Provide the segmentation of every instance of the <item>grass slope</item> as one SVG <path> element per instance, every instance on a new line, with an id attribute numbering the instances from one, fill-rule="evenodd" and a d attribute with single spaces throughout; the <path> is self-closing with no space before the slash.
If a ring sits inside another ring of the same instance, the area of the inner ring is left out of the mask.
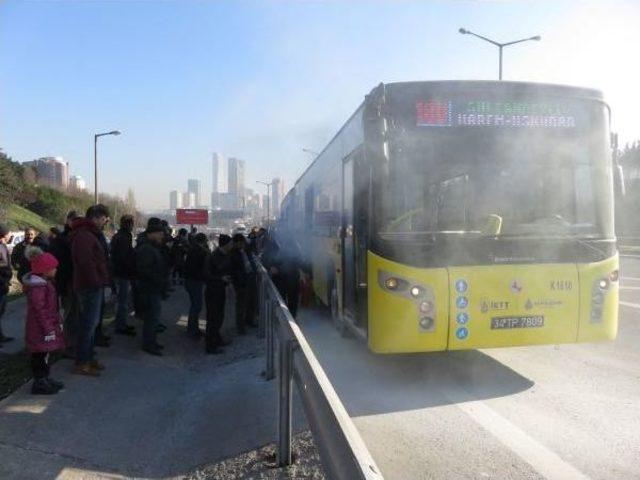
<path id="1" fill-rule="evenodd" d="M 39 231 L 48 232 L 49 228 L 56 224 L 38 215 L 31 211 L 17 205 L 13 204 L 8 206 L 6 222 L 11 230 L 20 230 L 29 227 L 33 227 Z"/>

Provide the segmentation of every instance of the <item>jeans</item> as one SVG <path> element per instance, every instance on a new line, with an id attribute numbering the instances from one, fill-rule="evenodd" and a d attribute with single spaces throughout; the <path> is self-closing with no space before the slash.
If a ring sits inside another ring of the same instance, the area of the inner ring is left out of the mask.
<path id="1" fill-rule="evenodd" d="M 129 314 L 129 287 L 130 283 L 128 279 L 115 277 L 114 280 L 117 290 L 117 305 L 115 321 L 115 326 L 116 330 L 124 330 L 127 326 L 127 321 Z"/>
<path id="2" fill-rule="evenodd" d="M 77 335 L 76 352 L 76 362 L 80 364 L 90 362 L 93 358 L 93 350 L 95 331 L 101 317 L 102 305 L 104 297 L 104 288 L 93 288 L 82 290 L 78 292 L 78 297 L 80 309 L 80 316 Z"/>
<path id="3" fill-rule="evenodd" d="M 156 329 L 159 323 L 161 311 L 161 293 L 145 293 L 139 292 L 139 302 L 141 310 L 141 314 L 143 321 L 143 347 L 154 347 L 156 344 Z"/>
<path id="4" fill-rule="evenodd" d="M 197 334 L 199 330 L 199 325 L 198 321 L 203 305 L 203 296 L 204 282 L 191 279 L 186 279 L 185 286 L 190 298 L 190 305 L 187 328 L 188 333 L 193 334 Z"/>

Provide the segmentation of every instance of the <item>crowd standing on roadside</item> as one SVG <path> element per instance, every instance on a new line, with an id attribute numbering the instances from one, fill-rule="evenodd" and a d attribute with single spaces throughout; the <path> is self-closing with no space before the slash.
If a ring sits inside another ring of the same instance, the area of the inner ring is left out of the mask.
<path id="1" fill-rule="evenodd" d="M 0 223 L 0 345 L 12 339 L 3 335 L 1 321 L 14 268 L 27 296 L 25 343 L 30 354 L 33 377 L 32 394 L 55 394 L 65 386 L 49 376 L 49 354 L 60 349 L 67 358 L 74 359 L 72 374 L 98 378 L 106 367 L 97 357 L 96 347 L 109 347 L 111 338 L 104 333 L 102 322 L 107 300 L 115 300 L 114 334 L 138 338 L 143 352 L 156 356 L 163 356 L 165 347 L 157 340 L 167 327 L 162 321 L 162 303 L 178 285 L 183 285 L 190 301 L 186 333 L 195 342 L 204 337 L 204 351 L 208 354 L 222 354 L 231 340 L 221 335 L 229 293 L 234 297 L 236 334 L 245 335 L 249 328 L 257 326 L 258 300 L 258 258 L 262 261 L 295 318 L 300 294 L 300 272 L 305 270 L 299 250 L 291 236 L 282 234 L 277 241 L 263 228 L 254 227 L 249 234 L 219 235 L 212 248 L 206 234 L 180 228 L 175 238 L 167 221 L 153 217 L 148 219 L 145 230 L 135 236 L 133 216 L 124 214 L 119 220 L 119 228 L 108 242 L 104 232 L 111 215 L 106 206 L 99 204 L 89 207 L 83 217 L 74 211 L 68 213 L 63 230 L 51 228 L 46 239 L 31 228 L 26 228 L 24 240 L 9 254 L 6 243 L 10 231 Z M 206 320 L 204 332 L 200 328 L 199 318 L 204 307 Z M 133 324 L 134 317 L 142 321 L 141 335 Z"/>

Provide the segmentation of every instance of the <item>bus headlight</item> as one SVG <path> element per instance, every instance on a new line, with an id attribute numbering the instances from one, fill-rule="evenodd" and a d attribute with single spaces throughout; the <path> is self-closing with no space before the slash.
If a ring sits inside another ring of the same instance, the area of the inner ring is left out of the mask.
<path id="1" fill-rule="evenodd" d="M 606 279 L 600 279 L 598 282 L 598 286 L 601 290 L 605 290 L 608 288 L 609 284 L 608 280 Z"/>
<path id="2" fill-rule="evenodd" d="M 398 286 L 399 286 L 399 282 L 397 278 L 391 277 L 392 278 L 388 278 L 385 282 L 385 287 L 390 290 L 397 290 Z"/>
<path id="3" fill-rule="evenodd" d="M 410 291 L 411 295 L 414 297 L 418 297 L 422 295 L 423 294 L 423 290 L 421 287 L 417 286 L 413 286 Z"/>
<path id="4" fill-rule="evenodd" d="M 432 311 L 433 307 L 433 306 L 432 302 L 428 301 L 422 301 L 419 306 L 420 312 L 423 313 L 428 313 Z"/>
<path id="5" fill-rule="evenodd" d="M 429 330 L 433 328 L 434 324 L 434 319 L 430 317 L 424 317 L 420 318 L 419 323 L 420 327 L 424 330 Z"/>

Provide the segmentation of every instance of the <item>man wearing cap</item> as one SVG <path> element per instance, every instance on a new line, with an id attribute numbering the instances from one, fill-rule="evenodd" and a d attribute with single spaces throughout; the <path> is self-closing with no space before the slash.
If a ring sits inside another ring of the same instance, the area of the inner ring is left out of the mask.
<path id="1" fill-rule="evenodd" d="M 3 343 L 13 340 L 13 337 L 8 337 L 3 334 L 2 325 L 1 321 L 5 311 L 6 305 L 6 299 L 9 289 L 13 273 L 11 266 L 10 256 L 6 244 L 9 233 L 9 229 L 4 225 L 0 223 L 0 349 Z"/>
<path id="2" fill-rule="evenodd" d="M 143 320 L 143 339 L 142 348 L 147 353 L 158 356 L 162 355 L 163 346 L 157 343 L 156 339 L 157 329 L 160 319 L 162 297 L 165 291 L 168 268 L 162 250 L 165 231 L 162 225 L 150 219 L 142 242 L 136 246 L 135 254 L 136 274 L 136 285 L 139 314 Z"/>

